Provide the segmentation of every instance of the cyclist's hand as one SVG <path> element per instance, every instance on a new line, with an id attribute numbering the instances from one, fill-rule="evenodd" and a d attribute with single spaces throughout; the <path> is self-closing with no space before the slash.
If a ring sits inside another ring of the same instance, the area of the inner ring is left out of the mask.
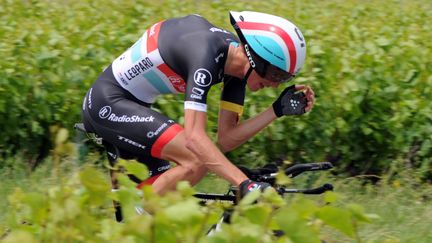
<path id="1" fill-rule="evenodd" d="M 312 89 L 308 86 L 302 85 L 293 85 L 288 87 L 282 92 L 277 100 L 273 104 L 273 110 L 277 117 L 280 117 L 284 115 L 300 115 L 311 110 L 313 106 L 314 102 L 314 93 Z"/>
<path id="2" fill-rule="evenodd" d="M 268 183 L 264 182 L 256 182 L 248 179 L 248 180 L 243 181 L 239 186 L 240 199 L 241 198 L 242 198 L 249 193 L 255 190 L 258 190 L 263 191 L 267 188 L 272 186 Z"/>

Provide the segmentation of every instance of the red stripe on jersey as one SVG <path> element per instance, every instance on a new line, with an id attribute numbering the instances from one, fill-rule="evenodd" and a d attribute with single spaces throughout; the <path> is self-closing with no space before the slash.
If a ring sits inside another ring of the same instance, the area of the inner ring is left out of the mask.
<path id="1" fill-rule="evenodd" d="M 166 144 L 168 144 L 179 132 L 183 130 L 183 129 L 180 125 L 176 124 L 175 124 L 170 127 L 158 137 L 153 145 L 151 150 L 151 154 L 153 157 L 160 158 L 162 150 Z"/>
<path id="2" fill-rule="evenodd" d="M 281 37 L 284 42 L 288 47 L 289 54 L 290 58 L 290 66 L 289 71 L 290 73 L 294 73 L 296 62 L 296 51 L 294 43 L 289 35 L 281 28 L 275 25 L 267 24 L 263 23 L 245 22 L 237 22 L 238 26 L 242 29 L 255 30 L 260 30 L 267 31 L 275 33 Z"/>
<path id="3" fill-rule="evenodd" d="M 161 72 L 165 74 L 173 86 L 177 91 L 181 93 L 185 93 L 186 88 L 186 84 L 184 80 L 177 74 L 167 65 L 164 63 L 157 67 Z"/>
<path id="4" fill-rule="evenodd" d="M 147 32 L 147 53 L 149 53 L 157 49 L 158 45 L 158 37 L 160 29 L 161 23 L 164 21 L 162 21 L 153 25 Z"/>
<path id="5" fill-rule="evenodd" d="M 136 188 L 140 189 L 145 185 L 152 185 L 158 178 L 158 177 L 162 175 L 164 173 L 160 174 L 159 174 L 151 177 L 143 181 L 136 186 Z"/>

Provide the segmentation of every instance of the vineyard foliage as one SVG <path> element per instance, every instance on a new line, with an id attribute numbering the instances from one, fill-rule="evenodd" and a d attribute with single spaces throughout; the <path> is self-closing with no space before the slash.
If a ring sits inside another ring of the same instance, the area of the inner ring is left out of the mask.
<path id="1" fill-rule="evenodd" d="M 293 83 L 308 84 L 314 88 L 317 98 L 315 108 L 306 116 L 281 118 L 252 140 L 228 155 L 234 162 L 250 164 L 281 156 L 290 160 L 303 161 L 332 159 L 344 171 L 352 173 L 381 173 L 403 166 L 420 168 L 425 178 L 431 178 L 432 138 L 432 109 L 430 105 L 432 98 L 432 28 L 430 24 L 432 17 L 432 2 L 427 0 L 347 1 L 334 0 L 328 1 L 231 1 L 167 0 L 157 1 L 107 0 L 91 1 L 3 0 L 0 9 L 0 109 L 2 133 L 0 137 L 0 151 L 3 158 L 18 153 L 24 154 L 30 161 L 45 156 L 55 143 L 52 131 L 61 128 L 71 129 L 73 123 L 80 121 L 81 102 L 86 91 L 102 70 L 115 58 L 134 43 L 151 24 L 163 19 L 197 13 L 205 17 L 218 26 L 234 31 L 229 23 L 228 10 L 248 10 L 263 11 L 288 18 L 301 28 L 307 41 L 308 49 L 305 66 Z M 283 88 L 269 89 L 247 94 L 244 119 L 252 116 L 269 106 Z M 182 123 L 182 97 L 167 96 L 156 101 L 155 108 Z M 208 129 L 211 136 L 215 135 L 220 85 L 213 88 L 209 97 L 209 116 Z M 0 168 L 8 165 L 3 162 Z"/>
<path id="2" fill-rule="evenodd" d="M 296 197 L 289 201 L 284 200 L 272 190 L 267 190 L 261 194 L 257 191 L 249 194 L 236 206 L 219 202 L 210 203 L 206 206 L 200 206 L 197 199 L 193 197 L 194 191 L 186 182 L 179 183 L 176 191 L 162 197 L 152 192 L 151 187 L 146 186 L 141 190 L 136 189 L 131 181 L 123 174 L 118 177 L 121 187 L 116 191 L 111 191 L 108 177 L 98 169 L 87 167 L 55 185 L 38 191 L 26 192 L 18 188 L 7 198 L 11 208 L 6 213 L 5 225 L 0 224 L 2 242 L 207 242 L 289 242 L 314 243 L 327 236 L 322 229 L 330 228 L 352 239 L 360 240 L 359 229 L 364 223 L 370 223 L 378 219 L 377 215 L 366 213 L 361 205 L 338 203 L 339 194 L 329 192 L 319 200 L 313 200 L 303 197 Z M 231 224 L 224 224 L 220 230 L 211 236 L 206 235 L 211 226 L 217 222 L 225 209 L 233 210 Z M 122 161 L 123 165 L 129 169 L 129 173 L 139 176 L 146 167 L 134 161 Z M 115 222 L 112 200 L 121 202 L 124 219 L 122 223 Z M 273 234 L 274 229 L 283 230 L 287 234 L 277 239 Z M 144 214 L 137 214 L 136 206 L 144 210 Z"/>

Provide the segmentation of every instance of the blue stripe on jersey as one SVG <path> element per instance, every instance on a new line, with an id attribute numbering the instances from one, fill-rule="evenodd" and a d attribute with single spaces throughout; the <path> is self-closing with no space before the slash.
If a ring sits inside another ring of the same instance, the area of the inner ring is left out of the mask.
<path id="1" fill-rule="evenodd" d="M 282 49 L 277 42 L 270 38 L 265 36 L 251 35 L 245 35 L 246 40 L 247 42 L 257 54 L 275 66 L 279 67 L 283 70 L 287 70 L 286 62 L 286 58 L 284 54 Z M 280 58 L 277 57 L 262 47 L 265 46 L 270 47 L 271 50 L 277 53 L 277 54 Z"/>
<path id="2" fill-rule="evenodd" d="M 168 94 L 173 92 L 168 88 L 163 80 L 153 71 L 149 71 L 144 74 L 143 75 L 151 85 L 155 88 L 162 94 Z"/>
<path id="3" fill-rule="evenodd" d="M 239 45 L 239 43 L 234 41 L 231 41 L 230 44 L 231 45 L 235 46 L 233 47 L 238 47 Z"/>
<path id="4" fill-rule="evenodd" d="M 131 54 L 131 58 L 133 64 L 134 63 L 140 59 L 141 57 L 141 48 L 142 38 L 141 38 L 131 47 L 132 49 Z"/>

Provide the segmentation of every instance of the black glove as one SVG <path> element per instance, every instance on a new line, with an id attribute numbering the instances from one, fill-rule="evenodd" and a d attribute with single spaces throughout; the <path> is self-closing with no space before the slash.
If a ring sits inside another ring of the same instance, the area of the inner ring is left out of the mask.
<path id="1" fill-rule="evenodd" d="M 241 198 L 242 198 L 249 193 L 255 190 L 259 190 L 264 191 L 266 187 L 267 188 L 272 186 L 268 183 L 264 182 L 258 182 L 252 181 L 248 179 L 248 180 L 243 181 L 239 186 L 240 199 Z"/>
<path id="2" fill-rule="evenodd" d="M 284 115 L 300 115 L 305 113 L 305 107 L 307 106 L 307 102 L 306 95 L 302 92 L 297 92 L 294 85 L 288 87 L 282 92 L 277 100 L 273 104 L 273 108 L 275 113 L 278 118 Z"/>

